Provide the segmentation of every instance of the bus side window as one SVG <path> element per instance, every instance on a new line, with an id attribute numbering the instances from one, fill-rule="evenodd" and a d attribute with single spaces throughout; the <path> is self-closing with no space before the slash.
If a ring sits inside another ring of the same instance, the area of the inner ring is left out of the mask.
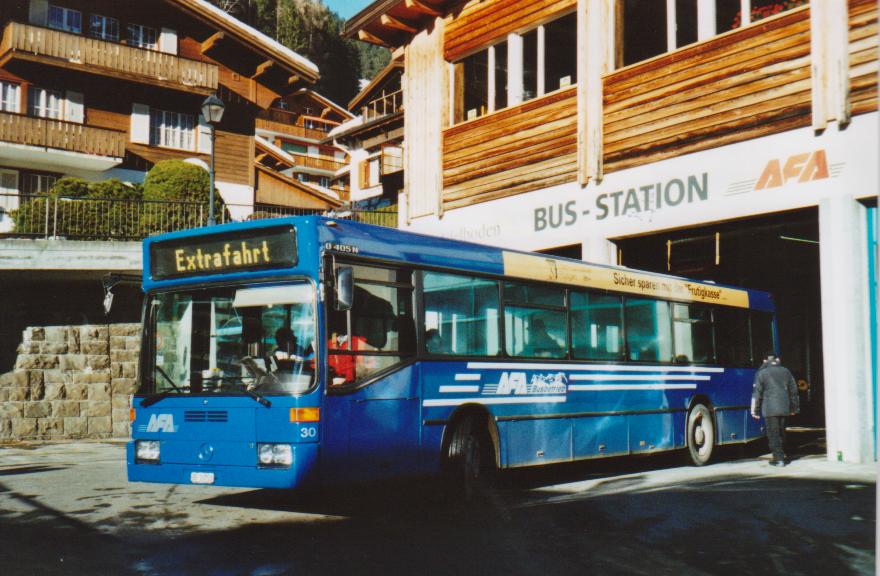
<path id="1" fill-rule="evenodd" d="M 670 321 L 669 303 L 650 299 L 627 298 L 625 302 L 626 338 L 630 361 L 668 362 L 672 360 L 672 339 Z"/>
<path id="2" fill-rule="evenodd" d="M 570 298 L 572 333 L 572 349 L 574 358 L 592 360 L 616 360 L 623 359 L 623 311 L 620 297 L 589 292 L 571 291 Z"/>
<path id="3" fill-rule="evenodd" d="M 361 381 L 376 373 L 392 367 L 413 354 L 415 338 L 412 275 L 412 271 L 356 265 L 352 266 L 354 277 L 354 291 L 352 307 L 348 311 L 328 313 L 328 364 L 331 371 L 330 378 L 331 385 L 339 386 Z"/>
<path id="4" fill-rule="evenodd" d="M 675 363 L 708 363 L 714 361 L 713 339 L 710 307 L 700 304 L 687 304 L 673 303 L 673 321 L 675 352 Z"/>
<path id="5" fill-rule="evenodd" d="M 716 347 L 717 363 L 721 365 L 741 367 L 745 367 L 751 365 L 751 358 L 749 341 L 749 320 L 748 311 L 744 309 L 716 306 L 713 311 L 713 321 Z"/>
<path id="6" fill-rule="evenodd" d="M 769 313 L 752 310 L 750 313 L 751 321 L 752 364 L 755 366 L 760 366 L 767 353 L 775 350 L 773 328 L 773 316 Z"/>
<path id="7" fill-rule="evenodd" d="M 522 283 L 504 282 L 505 313 L 505 349 L 508 354 L 515 357 L 565 358 L 567 354 L 567 316 L 565 306 L 565 293 L 563 289 L 552 286 L 540 286 Z"/>
<path id="8" fill-rule="evenodd" d="M 420 327 L 425 338 L 431 337 L 431 347 L 427 352 L 434 354 L 474 356 L 494 356 L 500 352 L 499 323 L 499 297 L 498 282 L 465 276 L 432 272 L 424 272 L 423 279 L 424 326 Z"/>

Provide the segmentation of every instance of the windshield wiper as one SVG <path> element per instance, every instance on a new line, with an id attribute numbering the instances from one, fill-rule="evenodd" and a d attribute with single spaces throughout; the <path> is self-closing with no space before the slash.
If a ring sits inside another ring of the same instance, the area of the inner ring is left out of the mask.
<path id="1" fill-rule="evenodd" d="M 271 405 L 271 401 L 259 394 L 255 392 L 242 382 L 241 384 L 241 388 L 224 383 L 220 385 L 220 389 L 229 388 L 240 391 L 268 409 Z"/>
<path id="2" fill-rule="evenodd" d="M 167 397 L 171 394 L 171 391 L 165 389 L 165 391 L 148 396 L 141 403 L 141 407 L 148 407 L 158 402 Z M 182 393 L 191 388 L 188 386 L 178 386 L 167 374 L 161 367 L 155 365 L 154 369 L 160 373 L 176 392 Z M 155 386 L 155 377 L 153 380 Z"/>

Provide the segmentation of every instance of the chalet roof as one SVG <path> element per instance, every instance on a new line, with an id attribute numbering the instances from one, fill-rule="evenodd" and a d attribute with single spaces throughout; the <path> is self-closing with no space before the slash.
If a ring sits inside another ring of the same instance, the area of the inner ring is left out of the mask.
<path id="1" fill-rule="evenodd" d="M 402 73 L 404 66 L 402 61 L 398 60 L 392 60 L 389 64 L 372 79 L 373 80 L 351 100 L 348 105 L 349 110 L 355 110 L 365 102 L 371 100 L 375 90 L 382 85 L 384 81 L 390 77 L 394 73 Z"/>
<path id="2" fill-rule="evenodd" d="M 331 108 L 342 116 L 347 120 L 352 118 L 355 116 L 345 108 L 322 95 L 308 88 L 303 88 L 292 95 L 295 96 L 301 94 L 307 94 L 324 105 Z"/>
<path id="3" fill-rule="evenodd" d="M 271 60 L 289 69 L 293 73 L 299 75 L 305 82 L 314 83 L 319 79 L 319 69 L 314 63 L 273 39 L 237 19 L 205 0 L 167 0 L 172 4 L 211 24 L 220 30 L 229 34 L 245 45 L 251 46 Z"/>
<path id="4" fill-rule="evenodd" d="M 317 186 L 306 184 L 263 165 L 255 161 L 255 167 L 258 171 L 262 172 L 283 182 L 292 188 L 319 199 L 335 208 L 342 206 L 343 202 L 330 191 L 325 188 L 326 192 L 321 189 Z"/>
<path id="5" fill-rule="evenodd" d="M 391 48 L 407 44 L 413 35 L 431 23 L 435 17 L 442 16 L 452 7 L 463 4 L 463 0 L 376 0 L 346 22 L 342 34 L 347 37 L 356 37 L 363 41 Z"/>

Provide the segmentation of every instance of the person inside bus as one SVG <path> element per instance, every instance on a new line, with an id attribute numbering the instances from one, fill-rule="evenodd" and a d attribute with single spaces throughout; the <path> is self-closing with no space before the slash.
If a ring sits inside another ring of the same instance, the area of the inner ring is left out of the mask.
<path id="1" fill-rule="evenodd" d="M 540 357 L 554 357 L 558 355 L 561 347 L 559 343 L 548 333 L 543 319 L 539 318 L 532 319 L 530 328 L 529 341 L 533 355 Z"/>
<path id="2" fill-rule="evenodd" d="M 328 362 L 332 385 L 338 386 L 354 382 L 357 376 L 358 368 L 362 370 L 363 359 L 360 355 L 333 353 L 334 350 L 355 352 L 375 349 L 368 344 L 366 338 L 356 335 L 349 336 L 344 332 L 333 332 L 328 342 Z"/>
<path id="3" fill-rule="evenodd" d="M 275 332 L 276 347 L 271 356 L 279 370 L 291 371 L 294 363 L 298 362 L 303 363 L 313 363 L 314 357 L 314 352 L 311 341 L 304 348 L 299 345 L 296 337 L 292 330 L 284 325 Z"/>
<path id="4" fill-rule="evenodd" d="M 442 354 L 447 353 L 443 339 L 439 332 L 436 328 L 430 328 L 425 333 L 426 352 L 433 354 Z"/>

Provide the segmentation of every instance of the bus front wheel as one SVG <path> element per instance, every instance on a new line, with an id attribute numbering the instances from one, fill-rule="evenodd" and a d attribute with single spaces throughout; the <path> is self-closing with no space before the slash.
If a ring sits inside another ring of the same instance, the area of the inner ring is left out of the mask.
<path id="1" fill-rule="evenodd" d="M 487 430 L 476 418 L 470 417 L 458 423 L 453 432 L 446 455 L 446 471 L 447 481 L 452 491 L 467 500 L 472 500 L 477 498 L 491 486 L 495 464 L 491 441 Z"/>
<path id="2" fill-rule="evenodd" d="M 715 441 L 715 431 L 711 411 L 704 404 L 695 404 L 688 414 L 687 425 L 687 444 L 689 456 L 692 463 L 697 466 L 702 466 L 708 463 L 712 457 Z"/>

